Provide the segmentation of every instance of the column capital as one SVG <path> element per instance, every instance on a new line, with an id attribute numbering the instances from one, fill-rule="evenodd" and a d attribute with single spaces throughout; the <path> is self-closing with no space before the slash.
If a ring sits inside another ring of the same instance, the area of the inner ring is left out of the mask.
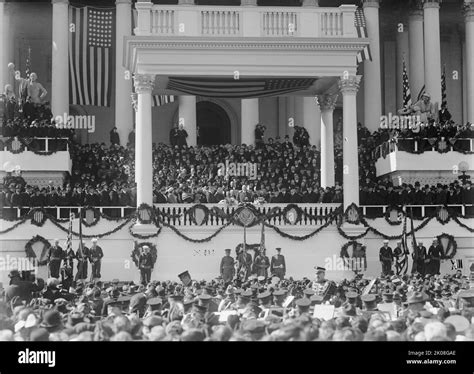
<path id="1" fill-rule="evenodd" d="M 363 8 L 371 7 L 378 8 L 380 7 L 381 0 L 362 0 L 363 4 Z"/>
<path id="2" fill-rule="evenodd" d="M 58 4 L 67 4 L 70 2 L 67 0 L 51 0 L 51 2 L 53 5 Z"/>
<path id="3" fill-rule="evenodd" d="M 241 6 L 257 6 L 257 0 L 241 0 Z"/>
<path id="4" fill-rule="evenodd" d="M 319 0 L 303 0 L 303 2 L 302 6 L 305 7 L 319 7 Z"/>
<path id="5" fill-rule="evenodd" d="M 179 0 L 178 3 L 178 5 L 193 5 L 195 4 L 194 0 Z"/>
<path id="6" fill-rule="evenodd" d="M 424 9 L 431 8 L 439 8 L 442 1 L 443 0 L 422 0 L 423 2 L 423 7 Z"/>
<path id="7" fill-rule="evenodd" d="M 338 94 L 322 94 L 324 95 L 319 95 L 317 96 L 319 105 L 321 111 L 332 111 L 335 109 L 336 103 L 338 96 Z"/>
<path id="8" fill-rule="evenodd" d="M 154 75 L 146 74 L 135 74 L 134 77 L 134 84 L 135 90 L 138 94 L 145 93 L 151 93 L 153 89 L 154 85 L 155 77 Z"/>
<path id="9" fill-rule="evenodd" d="M 473 22 L 474 20 L 474 0 L 465 0 L 463 6 L 463 12 L 465 19 L 466 22 Z"/>
<path id="10" fill-rule="evenodd" d="M 132 4 L 132 0 L 116 0 L 115 3 L 116 5 L 123 4 L 130 4 L 130 5 Z"/>
<path id="11" fill-rule="evenodd" d="M 346 77 L 341 77 L 338 83 L 339 88 L 342 94 L 356 94 L 359 88 L 359 84 L 362 76 L 360 75 L 350 75 Z"/>
<path id="12" fill-rule="evenodd" d="M 135 111 L 136 112 L 138 108 L 138 94 L 136 93 L 132 93 L 131 96 L 131 102 L 132 106 Z"/>

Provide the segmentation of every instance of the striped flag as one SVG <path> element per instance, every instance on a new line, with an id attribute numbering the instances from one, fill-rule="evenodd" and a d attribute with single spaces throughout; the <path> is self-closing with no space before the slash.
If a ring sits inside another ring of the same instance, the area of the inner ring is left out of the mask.
<path id="1" fill-rule="evenodd" d="M 403 107 L 406 108 L 410 107 L 412 104 L 410 87 L 409 86 L 409 81 L 406 66 L 405 60 L 403 58 L 403 78 L 402 76 L 403 82 Z"/>
<path id="2" fill-rule="evenodd" d="M 69 221 L 68 234 L 66 244 L 66 254 L 68 254 L 73 250 L 72 247 L 72 233 L 74 214 L 72 213 L 71 212 Z"/>
<path id="3" fill-rule="evenodd" d="M 159 106 L 165 105 L 171 103 L 175 101 L 175 96 L 173 95 L 153 95 L 153 101 L 152 106 L 156 107 Z"/>
<path id="4" fill-rule="evenodd" d="M 451 270 L 453 270 L 462 269 L 463 267 L 462 259 L 458 259 L 456 260 L 451 260 L 451 264 L 452 266 Z"/>
<path id="5" fill-rule="evenodd" d="M 422 88 L 421 88 L 419 93 L 417 97 L 417 101 L 421 100 L 422 96 L 425 92 L 426 88 L 425 90 L 425 86 L 424 84 Z"/>
<path id="6" fill-rule="evenodd" d="M 228 78 L 187 77 L 186 77 L 170 77 L 166 88 L 192 95 L 208 97 L 231 98 L 241 98 L 260 97 L 280 95 L 307 89 L 312 86 L 315 81 L 315 78 L 263 78 L 259 77 L 251 78 L 242 78 L 238 79 Z"/>
<path id="7" fill-rule="evenodd" d="M 111 102 L 112 83 L 114 78 L 114 40 L 115 18 L 114 8 L 95 8 L 86 6 L 81 8 L 69 7 L 69 19 L 70 25 L 74 25 L 74 32 L 69 32 L 69 69 L 70 91 L 70 103 L 78 105 L 110 106 Z"/>
<path id="8" fill-rule="evenodd" d="M 443 68 L 443 72 L 441 78 L 441 92 L 442 98 L 441 109 L 442 111 L 447 110 L 447 101 L 446 84 L 446 80 L 445 65 Z"/>
<path id="9" fill-rule="evenodd" d="M 357 32 L 359 38 L 368 38 L 367 27 L 364 13 L 363 9 L 359 7 L 356 11 L 354 24 L 356 28 Z M 357 62 L 360 63 L 366 60 L 372 61 L 371 51 L 370 50 L 370 45 L 366 45 L 368 46 L 364 46 L 363 50 L 358 52 L 357 57 Z"/>

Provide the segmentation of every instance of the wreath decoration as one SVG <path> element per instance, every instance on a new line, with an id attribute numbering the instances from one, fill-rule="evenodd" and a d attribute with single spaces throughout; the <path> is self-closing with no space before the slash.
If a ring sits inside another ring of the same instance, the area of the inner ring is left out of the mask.
<path id="1" fill-rule="evenodd" d="M 441 234 L 437 236 L 438 241 L 443 248 L 443 250 L 444 254 L 443 259 L 453 259 L 455 256 L 457 252 L 457 243 L 453 236 L 446 233 Z M 442 240 L 440 240 L 444 238 L 445 238 L 449 241 L 446 248 L 444 248 Z"/>
<path id="2" fill-rule="evenodd" d="M 282 213 L 283 217 L 285 223 L 291 225 L 295 225 L 299 223 L 301 221 L 302 217 L 302 210 L 298 205 L 294 204 L 289 204 L 284 208 Z"/>
<path id="3" fill-rule="evenodd" d="M 82 209 L 82 218 L 81 216 L 82 224 L 86 227 L 91 227 L 96 225 L 99 221 L 101 217 L 101 214 L 99 209 L 95 207 L 91 206 L 88 206 Z M 91 214 L 87 212 L 92 212 L 93 216 L 93 217 L 92 221 L 88 222 L 87 216 Z"/>
<path id="4" fill-rule="evenodd" d="M 142 224 L 149 224 L 153 223 L 155 219 L 154 209 L 155 208 L 145 203 L 142 203 L 137 209 L 137 217 L 138 221 Z M 145 217 L 149 217 L 150 218 L 145 218 Z"/>
<path id="5" fill-rule="evenodd" d="M 210 211 L 208 207 L 202 204 L 196 204 L 187 211 L 186 213 L 190 218 L 195 225 L 200 226 L 204 225 L 208 222 L 210 213 Z"/>
<path id="6" fill-rule="evenodd" d="M 144 246 L 148 246 L 150 249 L 150 253 L 152 257 L 152 268 L 154 268 L 154 266 L 157 260 L 157 249 L 156 245 L 150 242 L 146 242 L 138 243 L 136 240 L 135 243 L 134 248 L 131 254 L 131 257 L 133 261 L 138 268 L 139 264 L 139 257 L 141 253 L 141 250 Z"/>
<path id="7" fill-rule="evenodd" d="M 361 220 L 362 214 L 358 206 L 354 203 L 351 203 L 346 209 L 344 213 L 344 218 L 346 222 L 356 225 L 358 225 L 362 222 Z"/>
<path id="8" fill-rule="evenodd" d="M 449 210 L 447 206 L 440 206 L 436 211 L 436 220 L 443 225 L 444 225 L 449 222 L 450 218 L 450 214 Z"/>
<path id="9" fill-rule="evenodd" d="M 44 247 L 40 256 L 40 260 L 39 258 L 38 263 L 39 266 L 43 266 L 47 264 L 47 260 L 43 258 L 45 258 L 48 251 L 51 246 L 50 242 L 46 239 L 40 235 L 36 235 L 26 243 L 25 248 L 26 257 L 30 259 L 36 259 L 37 257 L 33 249 L 33 245 L 38 242 L 43 243 Z"/>
<path id="10" fill-rule="evenodd" d="M 6 146 L 8 151 L 13 154 L 19 154 L 25 151 L 25 147 L 26 149 L 24 142 L 19 139 L 19 138 L 16 139 L 12 138 L 7 139 L 4 144 Z M 19 148 L 15 150 L 12 148 L 12 144 L 15 140 L 19 142 Z"/>
<path id="11" fill-rule="evenodd" d="M 401 224 L 406 213 L 403 210 L 400 206 L 392 205 L 387 208 L 387 209 L 384 216 L 385 220 L 389 225 L 396 226 Z M 394 211 L 395 211 L 397 215 L 397 219 L 396 220 L 392 220 L 391 217 Z M 401 213 L 402 215 L 402 220 L 399 220 L 398 218 Z"/>

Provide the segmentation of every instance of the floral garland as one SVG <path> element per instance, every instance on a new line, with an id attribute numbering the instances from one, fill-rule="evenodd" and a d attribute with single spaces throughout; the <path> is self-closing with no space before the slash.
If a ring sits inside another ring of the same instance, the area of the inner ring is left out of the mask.
<path id="1" fill-rule="evenodd" d="M 337 216 L 332 216 L 326 223 L 307 235 L 301 236 L 296 236 L 288 234 L 284 232 L 276 226 L 268 223 L 264 223 L 265 226 L 271 228 L 277 233 L 281 236 L 290 239 L 298 241 L 303 241 L 308 239 L 314 236 L 329 226 L 333 221 L 336 217 Z"/>
<path id="2" fill-rule="evenodd" d="M 301 220 L 302 218 L 302 214 L 303 210 L 297 205 L 295 204 L 288 204 L 283 210 L 281 214 L 283 217 L 284 222 L 287 224 L 294 225 L 298 224 Z M 291 222 L 288 218 L 288 213 L 293 210 L 296 212 L 296 216 L 293 222 Z"/>
<path id="3" fill-rule="evenodd" d="M 463 223 L 459 220 L 458 216 L 454 215 L 456 216 L 453 216 L 453 220 L 460 226 L 472 233 L 474 233 L 474 228 L 470 227 Z"/>
<path id="4" fill-rule="evenodd" d="M 29 218 L 30 217 L 26 216 L 20 221 L 16 223 L 12 226 L 11 227 L 4 230 L 0 231 L 0 234 L 5 234 L 15 229 L 26 222 Z"/>
<path id="5" fill-rule="evenodd" d="M 173 231 L 179 236 L 185 240 L 190 242 L 197 243 L 203 243 L 208 242 L 218 235 L 226 228 L 230 225 L 231 225 L 231 221 L 227 223 L 221 227 L 211 235 L 208 237 L 201 239 L 194 239 L 187 236 L 183 234 L 175 227 L 163 221 L 162 225 L 169 228 Z"/>
<path id="6" fill-rule="evenodd" d="M 51 246 L 50 242 L 46 239 L 40 235 L 36 235 L 26 243 L 25 247 L 26 257 L 29 258 L 33 259 L 37 258 L 37 257 L 32 247 L 34 243 L 40 242 L 44 244 L 44 248 L 42 254 L 46 253 L 46 252 Z M 44 261 L 38 261 L 38 266 L 43 266 L 47 264 L 47 260 L 42 260 Z"/>
<path id="7" fill-rule="evenodd" d="M 131 257 L 136 266 L 139 267 L 139 262 L 138 264 L 140 253 L 141 255 L 141 248 L 145 246 L 147 246 L 150 248 L 150 252 L 152 257 L 152 268 L 153 268 L 157 260 L 157 249 L 156 245 L 150 242 L 147 242 L 139 243 L 135 241 L 134 249 L 133 250 L 131 254 Z"/>
<path id="8" fill-rule="evenodd" d="M 25 147 L 26 148 L 24 143 L 21 139 L 17 138 L 17 139 L 20 143 L 20 148 L 16 150 L 11 149 L 12 142 L 16 139 L 12 138 L 10 138 L 5 141 L 4 145 L 10 153 L 15 154 L 19 154 L 25 151 Z"/>
<path id="9" fill-rule="evenodd" d="M 142 203 L 137 209 L 137 213 L 136 214 L 138 221 L 142 224 L 150 224 L 155 222 L 156 216 L 154 207 L 147 204 L 146 203 Z M 147 211 L 150 217 L 149 219 L 142 219 L 140 215 L 140 211 L 141 211 L 143 210 Z"/>
<path id="10" fill-rule="evenodd" d="M 113 234 L 119 231 L 129 223 L 132 221 L 132 218 L 129 218 L 112 230 L 105 233 L 100 234 L 96 234 L 90 235 L 82 234 L 82 237 L 87 238 L 100 238 L 108 236 Z M 70 231 L 66 228 L 65 228 L 55 221 L 51 222 L 57 227 L 64 232 L 68 233 Z M 72 231 L 72 235 L 79 237 L 79 233 Z"/>
<path id="11" fill-rule="evenodd" d="M 99 222 L 100 218 L 100 210 L 95 207 L 91 206 L 88 206 L 84 208 L 83 207 L 80 219 L 82 220 L 82 224 L 86 227 L 92 227 L 96 225 Z M 86 221 L 85 217 L 85 213 L 91 209 L 94 215 L 94 219 L 90 224 Z"/>
<path id="12" fill-rule="evenodd" d="M 10 153 L 14 154 L 18 154 L 24 152 L 28 147 L 28 150 L 36 155 L 44 156 L 48 156 L 54 154 L 58 152 L 57 150 L 45 151 L 38 151 L 35 147 L 31 147 L 29 143 L 24 140 L 26 139 L 22 138 L 19 138 L 18 136 L 17 140 L 21 143 L 21 147 L 17 150 L 8 149 L 11 147 L 11 143 L 13 142 L 14 138 L 10 138 L 5 141 L 3 146 L 8 148 L 7 149 Z M 69 140 L 68 139 L 67 143 L 69 147 L 71 144 Z M 53 139 L 55 138 L 50 138 Z"/>
<path id="13" fill-rule="evenodd" d="M 438 241 L 442 246 L 442 242 L 441 239 L 443 238 L 447 238 L 448 240 L 448 244 L 445 252 L 443 247 L 444 254 L 443 259 L 453 259 L 455 256 L 457 252 L 457 243 L 453 236 L 446 233 L 443 233 L 437 236 Z"/>
<path id="14" fill-rule="evenodd" d="M 186 212 L 186 215 L 190 217 L 191 221 L 197 226 L 201 226 L 207 223 L 209 219 L 210 213 L 210 211 L 205 205 L 201 204 L 197 204 L 192 207 Z M 204 212 L 204 217 L 201 223 L 198 223 L 196 217 L 196 212 L 199 208 L 200 209 Z"/>
<path id="15" fill-rule="evenodd" d="M 133 232 L 132 229 L 136 222 L 136 220 L 134 220 L 134 222 L 129 227 L 129 233 L 131 236 L 142 240 L 146 240 L 151 238 L 156 237 L 160 234 L 162 230 L 162 226 L 160 226 L 158 230 L 155 234 L 145 235 L 138 234 Z"/>

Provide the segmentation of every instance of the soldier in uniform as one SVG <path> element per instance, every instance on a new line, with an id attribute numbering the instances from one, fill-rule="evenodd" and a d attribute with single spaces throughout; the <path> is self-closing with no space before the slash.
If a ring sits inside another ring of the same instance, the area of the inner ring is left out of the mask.
<path id="1" fill-rule="evenodd" d="M 384 240 L 384 245 L 380 249 L 379 254 L 379 258 L 382 265 L 382 276 L 391 275 L 392 271 L 391 269 L 393 260 L 393 255 L 392 250 L 388 245 L 389 241 L 388 240 Z"/>
<path id="2" fill-rule="evenodd" d="M 417 272 L 424 276 L 425 272 L 425 262 L 427 254 L 426 247 L 423 246 L 423 242 L 420 241 L 412 254 L 413 259 L 413 263 L 412 272 L 413 273 Z"/>
<path id="3" fill-rule="evenodd" d="M 69 289 L 71 286 L 74 278 L 73 275 L 73 268 L 75 255 L 73 249 L 72 251 L 72 247 L 68 252 L 64 251 L 64 257 L 63 266 L 61 270 L 61 283 L 65 289 Z"/>
<path id="4" fill-rule="evenodd" d="M 444 253 L 443 249 L 437 238 L 434 238 L 432 244 L 429 248 L 427 258 L 429 261 L 426 266 L 426 273 L 431 275 L 440 274 L 440 263 Z"/>
<path id="5" fill-rule="evenodd" d="M 145 285 L 149 283 L 151 278 L 152 262 L 152 256 L 150 252 L 150 248 L 147 245 L 143 246 L 138 260 L 138 266 L 140 270 L 141 280 L 141 284 Z"/>
<path id="6" fill-rule="evenodd" d="M 265 253 L 265 249 L 263 247 L 260 252 L 256 257 L 254 263 L 254 269 L 257 276 L 258 277 L 264 277 L 264 279 L 267 279 L 268 275 L 268 269 L 270 266 L 270 262 L 268 258 Z"/>
<path id="7" fill-rule="evenodd" d="M 61 266 L 61 262 L 64 257 L 65 254 L 63 250 L 59 245 L 59 241 L 60 240 L 56 239 L 54 241 L 54 245 L 49 248 L 47 260 L 50 273 L 50 276 L 54 278 L 59 278 L 59 275 Z"/>
<path id="8" fill-rule="evenodd" d="M 234 277 L 235 273 L 235 267 L 234 269 L 235 263 L 234 258 L 230 256 L 231 249 L 225 249 L 225 256 L 222 258 L 220 266 L 220 274 L 224 282 L 227 283 L 232 281 Z"/>
<path id="9" fill-rule="evenodd" d="M 76 258 L 78 262 L 77 267 L 77 271 L 76 275 L 75 280 L 83 280 L 87 279 L 88 270 L 88 266 L 87 262 L 89 258 L 89 249 L 85 246 L 85 242 L 82 242 L 82 246 L 81 244 L 76 252 L 75 257 Z"/>
<path id="10" fill-rule="evenodd" d="M 281 248 L 276 248 L 277 254 L 273 256 L 272 256 L 270 268 L 271 274 L 277 277 L 281 280 L 285 277 L 286 269 L 285 257 L 281 254 Z"/>
<path id="11" fill-rule="evenodd" d="M 91 242 L 92 242 L 92 245 L 90 249 L 90 258 L 92 266 L 92 278 L 95 279 L 100 279 L 101 277 L 100 270 L 101 272 L 101 260 L 104 255 L 101 247 L 97 245 L 97 238 L 93 238 Z"/>
<path id="12" fill-rule="evenodd" d="M 278 289 L 273 292 L 273 306 L 278 307 L 282 307 L 284 302 L 286 298 L 287 292 L 285 289 Z"/>
<path id="13" fill-rule="evenodd" d="M 325 279 L 325 273 L 326 269 L 322 267 L 316 267 L 316 280 L 312 282 L 312 286 L 311 287 L 315 294 L 319 296 L 326 296 L 326 292 L 330 286 L 331 282 Z"/>

